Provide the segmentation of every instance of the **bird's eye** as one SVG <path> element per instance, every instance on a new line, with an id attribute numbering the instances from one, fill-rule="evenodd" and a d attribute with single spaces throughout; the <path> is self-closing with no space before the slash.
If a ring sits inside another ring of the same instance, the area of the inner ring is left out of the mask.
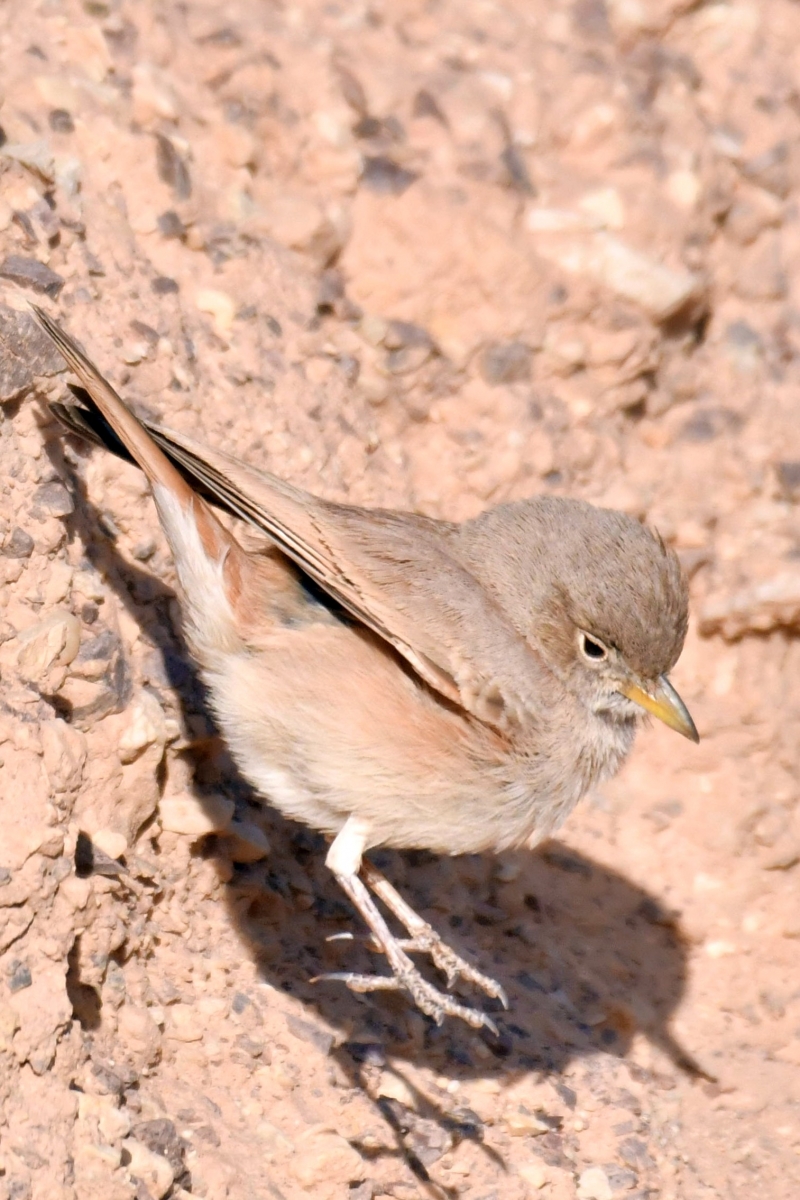
<path id="1" fill-rule="evenodd" d="M 590 664 L 597 664 L 605 660 L 608 656 L 608 650 L 601 642 L 585 633 L 581 632 L 579 636 L 579 644 L 582 655 Z"/>

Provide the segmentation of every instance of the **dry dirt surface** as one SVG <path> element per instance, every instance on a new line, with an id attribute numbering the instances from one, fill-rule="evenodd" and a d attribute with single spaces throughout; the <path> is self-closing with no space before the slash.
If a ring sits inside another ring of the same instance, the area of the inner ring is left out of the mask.
<path id="1" fill-rule="evenodd" d="M 800 686 L 800 236 L 800 7 L 789 0 L 332 0 L 328 3 L 7 0 L 0 11 L 0 674 L 0 1196 L 3 1200 L 300 1199 L 494 1200 L 796 1200 L 800 1186 L 800 809 L 798 805 Z M 537 852 L 441 861 L 423 853 L 375 855 L 413 904 L 503 983 L 511 999 L 496 1041 L 450 1021 L 438 1029 L 397 995 L 356 996 L 314 975 L 376 962 L 324 867 L 322 840 L 258 804 L 227 761 L 182 644 L 172 565 L 143 481 L 134 469 L 62 437 L 45 401 L 65 394 L 62 365 L 27 315 L 31 299 L 58 315 L 141 410 L 237 452 L 327 496 L 463 519 L 490 503 L 541 491 L 582 496 L 647 518 L 677 548 L 691 577 L 693 625 L 674 679 L 699 724 L 700 747 L 650 727 L 620 779 L 586 801 L 557 841 Z"/>

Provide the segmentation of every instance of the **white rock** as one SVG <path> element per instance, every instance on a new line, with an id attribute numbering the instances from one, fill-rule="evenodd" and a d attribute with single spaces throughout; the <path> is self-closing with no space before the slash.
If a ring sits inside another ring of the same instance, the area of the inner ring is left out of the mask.
<path id="1" fill-rule="evenodd" d="M 134 1138 L 126 1138 L 121 1145 L 131 1160 L 126 1164 L 130 1175 L 141 1180 L 156 1200 L 161 1200 L 172 1187 L 174 1180 L 174 1173 L 167 1159 L 160 1155 L 156 1154 Z"/>
<path id="2" fill-rule="evenodd" d="M 558 210 L 541 210 L 531 209 L 527 218 L 528 229 L 534 234 L 536 249 L 541 256 L 573 274 L 591 277 L 624 298 L 639 304 L 654 320 L 664 321 L 702 293 L 702 283 L 698 276 L 686 270 L 670 268 L 624 242 L 618 237 L 602 230 L 585 229 L 588 218 L 575 214 L 571 229 L 564 213 L 560 217 L 560 224 L 553 222 L 548 225 L 545 214 L 552 216 Z"/>
<path id="3" fill-rule="evenodd" d="M 109 829 L 102 828 L 96 831 L 92 836 L 92 842 L 95 847 L 112 859 L 117 859 L 127 853 L 128 847 L 128 840 L 122 833 Z"/>
<path id="4" fill-rule="evenodd" d="M 223 832 L 227 830 L 232 820 L 235 808 L 234 802 L 220 795 L 205 796 L 201 799 L 187 794 L 162 797 L 159 804 L 159 811 L 162 827 L 170 832 L 196 837 L 215 832 Z"/>
<path id="5" fill-rule="evenodd" d="M 73 661 L 79 651 L 81 629 L 79 619 L 66 610 L 56 610 L 48 617 L 18 634 L 17 665 L 21 675 L 32 682 L 41 680 L 54 665 L 66 666 Z"/>
<path id="6" fill-rule="evenodd" d="M 172 89 L 161 71 L 150 62 L 142 62 L 135 65 L 132 70 L 133 83 L 132 96 L 134 121 L 142 125 L 149 126 L 162 119 L 175 122 L 179 115 L 178 106 Z"/>
<path id="7" fill-rule="evenodd" d="M 344 1138 L 333 1132 L 325 1130 L 314 1130 L 303 1136 L 298 1145 L 292 1168 L 299 1183 L 306 1188 L 316 1188 L 334 1178 L 349 1182 L 358 1182 L 368 1177 L 367 1165 L 360 1155 Z"/>
<path id="8" fill-rule="evenodd" d="M 543 1189 L 549 1181 L 549 1174 L 547 1168 L 541 1161 L 533 1161 L 521 1164 L 518 1168 L 518 1172 L 520 1176 L 532 1189 L 537 1191 Z"/>
<path id="9" fill-rule="evenodd" d="M 601 1167 L 591 1167 L 584 1171 L 579 1178 L 577 1194 L 578 1200 L 612 1200 L 613 1196 L 612 1188 L 606 1172 Z"/>
<path id="10" fill-rule="evenodd" d="M 118 743 L 118 754 L 121 762 L 125 764 L 132 762 L 150 745 L 159 744 L 163 747 L 167 738 L 167 732 L 165 715 L 156 697 L 146 690 L 141 690 L 129 708 L 129 722 Z"/>
<path id="11" fill-rule="evenodd" d="M 198 308 L 212 317 L 216 332 L 221 338 L 226 339 L 230 331 L 235 315 L 236 310 L 235 303 L 231 296 L 224 292 L 214 289 L 201 289 L 196 293 L 195 301 Z"/>
<path id="12" fill-rule="evenodd" d="M 176 1040 L 188 1043 L 202 1040 L 206 1033 L 206 1025 L 201 1015 L 194 1006 L 187 1004 L 174 1004 L 167 1009 L 168 1015 L 167 1035 Z"/>

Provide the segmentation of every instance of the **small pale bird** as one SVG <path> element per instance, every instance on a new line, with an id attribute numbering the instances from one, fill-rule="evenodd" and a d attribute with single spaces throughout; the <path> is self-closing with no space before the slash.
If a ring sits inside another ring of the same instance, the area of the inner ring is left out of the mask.
<path id="1" fill-rule="evenodd" d="M 354 990 L 403 989 L 438 1023 L 447 1015 L 494 1029 L 490 1017 L 426 981 L 409 955 L 427 953 L 452 986 L 458 978 L 505 1002 L 502 987 L 449 947 L 363 855 L 370 847 L 423 848 L 446 855 L 532 846 L 555 831 L 589 788 L 616 772 L 631 748 L 639 716 L 648 711 L 694 742 L 699 739 L 690 714 L 666 677 L 681 653 L 687 627 L 687 586 L 676 556 L 657 535 L 626 515 L 576 500 L 542 496 L 493 508 L 459 525 L 407 513 L 330 503 L 191 437 L 139 421 L 70 336 L 39 308 L 35 314 L 81 383 L 69 404 L 53 406 L 66 427 L 137 463 L 149 481 L 179 579 L 187 637 L 211 696 L 216 719 L 241 771 L 262 797 L 285 814 L 333 837 L 325 860 L 388 960 L 391 975 L 335 974 Z M 214 513 L 213 505 L 251 524 L 272 539 L 267 552 L 247 552 Z M 394 935 L 375 901 L 380 901 L 408 932 L 403 939 Z"/>

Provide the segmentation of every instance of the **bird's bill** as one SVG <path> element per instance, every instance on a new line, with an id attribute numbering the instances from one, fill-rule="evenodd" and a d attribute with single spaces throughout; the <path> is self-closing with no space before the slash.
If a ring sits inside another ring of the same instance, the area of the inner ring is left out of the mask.
<path id="1" fill-rule="evenodd" d="M 624 695 L 671 728 L 694 742 L 699 742 L 699 735 L 690 713 L 681 699 L 666 677 L 661 675 L 653 688 L 646 688 L 639 683 L 632 680 L 620 689 Z"/>

